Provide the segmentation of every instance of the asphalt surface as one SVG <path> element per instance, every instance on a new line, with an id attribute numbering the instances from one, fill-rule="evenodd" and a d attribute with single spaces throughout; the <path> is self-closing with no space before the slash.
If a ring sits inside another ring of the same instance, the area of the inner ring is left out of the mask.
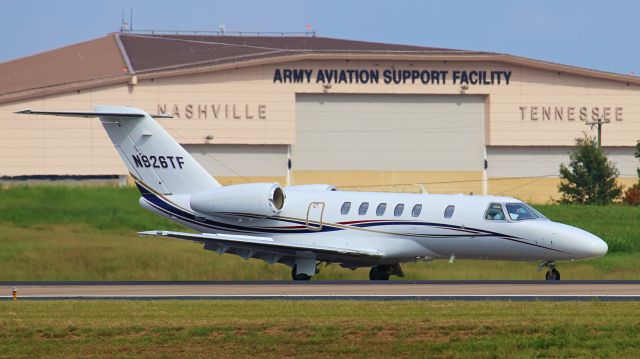
<path id="1" fill-rule="evenodd" d="M 389 281 L 385 282 L 355 281 L 317 281 L 303 282 L 281 281 L 212 281 L 208 282 L 0 282 L 0 299 L 12 299 L 12 292 L 15 287 L 18 299 L 169 299 L 311 299 L 384 300 L 580 300 L 640 300 L 640 281 Z"/>

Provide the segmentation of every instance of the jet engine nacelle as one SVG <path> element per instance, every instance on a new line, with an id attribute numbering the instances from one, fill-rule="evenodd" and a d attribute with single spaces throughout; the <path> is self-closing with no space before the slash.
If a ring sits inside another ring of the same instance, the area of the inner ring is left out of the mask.
<path id="1" fill-rule="evenodd" d="M 315 191 L 336 191 L 337 189 L 335 186 L 327 184 L 308 184 L 304 185 L 298 185 L 290 186 L 286 187 L 287 190 L 291 189 L 294 190 Z"/>
<path id="2" fill-rule="evenodd" d="M 246 213 L 270 216 L 278 214 L 284 206 L 285 200 L 285 193 L 278 183 L 255 183 L 251 184 L 229 185 L 193 194 L 190 199 L 190 205 L 193 210 L 202 213 L 215 215 L 219 215 L 236 213 Z"/>

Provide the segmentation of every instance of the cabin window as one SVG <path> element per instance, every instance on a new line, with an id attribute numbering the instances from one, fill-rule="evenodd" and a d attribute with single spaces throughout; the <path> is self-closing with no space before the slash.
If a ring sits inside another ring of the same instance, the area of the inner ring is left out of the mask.
<path id="1" fill-rule="evenodd" d="M 359 207 L 358 211 L 359 215 L 366 215 L 367 211 L 368 211 L 369 203 L 367 202 L 363 202 Z"/>
<path id="2" fill-rule="evenodd" d="M 418 217 L 420 214 L 422 209 L 422 205 L 420 204 L 416 204 L 413 208 L 411 213 L 412 217 Z"/>
<path id="3" fill-rule="evenodd" d="M 381 216 L 385 214 L 387 204 L 385 203 L 380 203 L 377 207 L 376 211 L 376 215 L 379 216 Z"/>
<path id="4" fill-rule="evenodd" d="M 490 203 L 488 209 L 486 210 L 485 217 L 486 220 L 504 220 L 506 219 L 503 211 L 502 205 L 498 203 Z"/>
<path id="5" fill-rule="evenodd" d="M 540 218 L 535 211 L 531 208 L 522 203 L 507 203 L 506 206 L 507 211 L 511 220 L 518 221 L 522 220 L 535 219 Z"/>
<path id="6" fill-rule="evenodd" d="M 351 202 L 344 202 L 341 208 L 341 214 L 343 215 L 347 215 L 349 213 L 351 205 Z"/>
<path id="7" fill-rule="evenodd" d="M 455 210 L 455 206 L 454 205 L 450 205 L 448 206 L 447 206 L 444 212 L 444 218 L 452 218 L 453 215 Z"/>
<path id="8" fill-rule="evenodd" d="M 404 204 L 399 204 L 395 207 L 394 212 L 394 216 L 398 217 L 402 215 L 404 208 Z"/>

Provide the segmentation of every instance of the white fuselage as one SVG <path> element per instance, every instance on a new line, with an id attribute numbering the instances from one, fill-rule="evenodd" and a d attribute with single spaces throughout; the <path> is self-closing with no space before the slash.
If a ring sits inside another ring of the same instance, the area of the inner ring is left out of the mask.
<path id="1" fill-rule="evenodd" d="M 347 248 L 366 248 L 380 251 L 385 256 L 373 262 L 369 259 L 354 259 L 351 265 L 358 266 L 405 262 L 419 259 L 456 258 L 464 259 L 535 260 L 574 260 L 602 256 L 607 250 L 607 244 L 599 238 L 580 229 L 541 218 L 522 220 L 511 220 L 506 210 L 504 219 L 485 219 L 489 204 L 522 204 L 519 200 L 507 197 L 357 192 L 311 190 L 291 188 L 286 188 L 286 204 L 278 215 L 266 217 L 243 213 L 211 216 L 190 211 L 188 197 L 173 196 L 165 199 L 171 204 L 163 209 L 143 198 L 140 202 L 144 207 L 186 226 L 202 232 L 268 236 L 283 242 L 289 241 Z M 386 210 L 380 216 L 376 209 L 382 203 L 386 203 Z M 451 216 L 444 216 L 448 206 L 455 206 Z M 368 203 L 367 212 L 359 211 L 363 201 Z M 415 205 L 421 205 L 421 212 L 416 215 L 412 211 Z M 394 211 L 399 204 L 405 205 L 402 214 Z M 171 205 L 181 208 L 183 212 L 172 212 Z M 349 211 L 344 212 L 345 201 L 350 203 Z M 319 260 L 333 261 L 319 256 Z"/>

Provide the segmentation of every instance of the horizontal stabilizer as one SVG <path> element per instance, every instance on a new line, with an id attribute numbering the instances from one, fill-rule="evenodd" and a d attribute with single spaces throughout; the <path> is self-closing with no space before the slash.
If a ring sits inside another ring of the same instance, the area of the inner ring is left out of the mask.
<path id="1" fill-rule="evenodd" d="M 145 113 L 137 111 L 133 108 L 132 111 L 114 112 L 111 111 L 107 112 L 90 112 L 68 111 L 42 111 L 27 109 L 18 111 L 14 113 L 19 114 L 42 115 L 60 116 L 69 117 L 82 117 L 86 118 L 103 117 L 132 118 L 140 118 L 145 116 Z M 172 118 L 172 116 L 168 114 L 150 114 L 151 117 L 156 118 Z"/>

